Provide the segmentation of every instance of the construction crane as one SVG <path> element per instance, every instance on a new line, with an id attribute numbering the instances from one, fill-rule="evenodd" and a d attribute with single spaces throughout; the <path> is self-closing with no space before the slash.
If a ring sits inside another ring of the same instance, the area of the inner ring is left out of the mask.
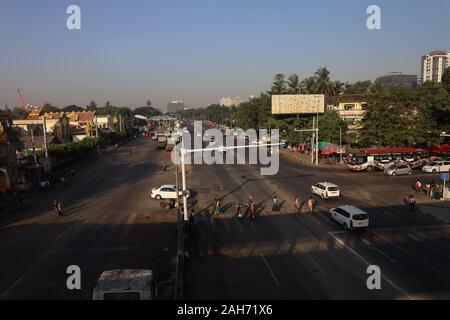
<path id="1" fill-rule="evenodd" d="M 27 104 L 24 99 L 20 90 L 21 89 L 17 89 L 17 93 L 19 102 L 20 104 L 20 108 L 25 109 L 26 109 L 28 105 Z"/>

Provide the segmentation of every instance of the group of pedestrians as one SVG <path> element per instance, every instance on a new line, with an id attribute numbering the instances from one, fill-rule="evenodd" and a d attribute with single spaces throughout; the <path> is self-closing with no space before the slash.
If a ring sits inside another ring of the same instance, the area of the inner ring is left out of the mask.
<path id="1" fill-rule="evenodd" d="M 416 192 L 416 194 L 422 192 L 427 196 L 433 199 L 439 199 L 442 195 L 442 190 L 441 185 L 435 183 L 433 180 L 424 184 L 419 180 L 421 179 L 417 179 L 417 180 L 414 187 Z"/>
<path id="2" fill-rule="evenodd" d="M 313 197 L 311 195 L 306 202 L 307 208 L 307 212 L 312 213 L 313 213 L 315 204 L 315 201 Z M 298 212 L 302 212 L 302 204 L 299 196 L 296 196 L 293 203 L 294 209 Z"/>
<path id="3" fill-rule="evenodd" d="M 249 218 L 254 219 L 255 219 L 256 215 L 255 208 L 255 203 L 252 196 L 249 196 L 249 199 L 244 204 L 245 209 L 243 210 L 241 203 L 238 203 L 236 206 L 236 215 L 239 219 L 242 218 L 243 218 L 244 214 L 248 216 Z"/>

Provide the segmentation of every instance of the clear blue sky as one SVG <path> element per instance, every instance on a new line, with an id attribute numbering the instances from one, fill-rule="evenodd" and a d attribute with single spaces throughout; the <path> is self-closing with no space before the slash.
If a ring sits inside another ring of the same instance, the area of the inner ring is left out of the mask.
<path id="1" fill-rule="evenodd" d="M 108 0 L 70 0 L 0 0 L 0 106 L 7 104 L 12 107 L 17 105 L 16 89 L 21 87 L 28 103 L 40 105 L 47 101 L 59 106 L 74 104 L 85 106 L 91 99 L 101 105 L 108 99 L 115 105 L 131 106 L 143 105 L 148 98 L 157 106 L 164 106 L 171 99 L 183 99 L 188 106 L 202 107 L 215 102 L 222 96 L 239 96 L 244 99 L 268 89 L 275 73 L 296 73 L 302 78 L 309 76 L 320 66 L 325 65 L 330 69 L 332 78 L 347 81 L 371 79 L 390 71 L 418 74 L 421 55 L 435 49 L 450 49 L 450 0 L 413 1 L 409 0 L 347 0 L 343 1 L 259 0 L 136 0 L 130 1 Z M 71 4 L 80 5 L 82 13 L 82 29 L 78 31 L 66 30 L 66 7 Z M 382 30 L 371 31 L 366 28 L 366 9 L 369 4 L 378 4 L 382 11 Z"/>

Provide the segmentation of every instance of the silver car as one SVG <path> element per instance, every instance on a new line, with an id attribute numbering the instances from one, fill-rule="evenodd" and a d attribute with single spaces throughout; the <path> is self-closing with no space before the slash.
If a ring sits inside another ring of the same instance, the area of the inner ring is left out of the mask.
<path id="1" fill-rule="evenodd" d="M 408 175 L 412 174 L 412 169 L 407 165 L 396 165 L 386 169 L 384 172 L 385 174 L 391 176 L 404 175 Z"/>

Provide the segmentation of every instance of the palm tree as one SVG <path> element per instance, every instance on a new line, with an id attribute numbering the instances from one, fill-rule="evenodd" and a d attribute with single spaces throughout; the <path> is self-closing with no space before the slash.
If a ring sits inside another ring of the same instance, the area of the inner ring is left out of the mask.
<path id="1" fill-rule="evenodd" d="M 330 71 L 325 67 L 324 67 L 319 68 L 315 73 L 315 77 L 317 82 L 317 92 L 325 95 L 326 96 L 331 96 L 335 94 L 335 88 L 334 84 L 330 79 Z"/>
<path id="2" fill-rule="evenodd" d="M 300 88 L 302 93 L 305 94 L 313 94 L 317 93 L 317 82 L 315 77 L 309 77 L 305 79 L 300 83 Z"/>
<path id="3" fill-rule="evenodd" d="M 348 84 L 347 82 L 343 82 L 339 80 L 337 80 L 333 82 L 335 90 L 335 94 L 338 95 L 344 92 Z"/>
<path id="4" fill-rule="evenodd" d="M 290 94 L 299 94 L 301 90 L 300 81 L 298 75 L 294 74 L 293 74 L 289 76 L 287 82 L 288 90 Z"/>

